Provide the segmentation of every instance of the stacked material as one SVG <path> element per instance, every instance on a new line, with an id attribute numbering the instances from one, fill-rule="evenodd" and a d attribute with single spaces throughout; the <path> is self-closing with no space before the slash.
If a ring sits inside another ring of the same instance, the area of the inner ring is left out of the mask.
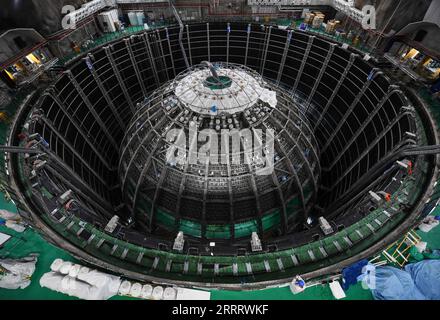
<path id="1" fill-rule="evenodd" d="M 310 25 L 312 24 L 315 17 L 315 14 L 311 12 L 307 12 L 305 16 L 304 23 Z"/>
<path id="2" fill-rule="evenodd" d="M 152 285 L 148 284 L 142 284 L 125 280 L 120 286 L 118 294 L 122 296 L 127 296 L 141 299 L 158 300 L 210 300 L 210 292 L 199 290 L 171 287 L 165 287 L 158 285 L 153 287 Z"/>
<path id="3" fill-rule="evenodd" d="M 341 21 L 335 20 L 331 20 L 327 22 L 326 28 L 326 32 L 330 34 L 336 33 L 335 32 L 335 31 L 338 26 L 340 22 Z"/>
<path id="4" fill-rule="evenodd" d="M 177 293 L 175 289 L 171 287 L 164 288 L 161 286 L 156 286 L 154 287 L 149 284 L 143 285 L 139 283 L 132 283 L 126 279 L 120 286 L 118 294 L 124 296 L 126 296 L 143 299 L 160 300 L 176 300 Z"/>
<path id="5" fill-rule="evenodd" d="M 51 265 L 51 272 L 44 274 L 40 280 L 40 285 L 49 289 L 82 299 L 89 300 L 106 300 L 117 294 L 121 283 L 120 277 L 118 277 L 103 273 L 96 270 L 91 270 L 86 267 L 66 261 L 57 258 Z"/>
<path id="6" fill-rule="evenodd" d="M 315 12 L 315 16 L 313 20 L 312 27 L 315 28 L 320 28 L 325 19 L 325 15 L 320 12 Z"/>

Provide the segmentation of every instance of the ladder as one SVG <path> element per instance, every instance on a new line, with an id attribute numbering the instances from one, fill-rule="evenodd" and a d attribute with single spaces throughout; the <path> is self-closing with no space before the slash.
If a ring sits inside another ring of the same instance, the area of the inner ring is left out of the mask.
<path id="1" fill-rule="evenodd" d="M 379 260 L 382 255 L 389 263 L 399 266 L 401 268 L 405 266 L 409 262 L 410 254 L 410 249 L 414 246 L 421 242 L 421 238 L 414 230 L 410 230 L 404 237 L 390 245 L 387 249 L 383 250 L 381 256 L 374 258 Z"/>

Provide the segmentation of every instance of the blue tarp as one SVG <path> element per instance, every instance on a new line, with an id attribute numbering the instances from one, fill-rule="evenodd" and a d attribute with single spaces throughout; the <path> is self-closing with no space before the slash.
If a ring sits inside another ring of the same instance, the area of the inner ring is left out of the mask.
<path id="1" fill-rule="evenodd" d="M 379 300 L 440 300 L 440 260 L 426 260 L 421 262 L 407 265 L 404 271 L 393 267 L 380 267 L 376 268 L 374 275 L 369 275 L 370 277 L 374 276 L 374 282 L 372 277 L 369 280 L 369 284 L 374 284 L 370 286 L 374 299 Z"/>
<path id="2" fill-rule="evenodd" d="M 376 287 L 371 291 L 375 300 L 425 300 L 425 297 L 414 284 L 410 274 L 405 271 L 392 267 L 376 267 L 374 286 Z"/>
<path id="3" fill-rule="evenodd" d="M 421 262 L 413 264 L 408 265 L 404 268 L 411 276 L 416 286 L 419 290 L 425 297 L 425 299 L 430 300 L 440 300 L 440 260 L 426 260 Z"/>

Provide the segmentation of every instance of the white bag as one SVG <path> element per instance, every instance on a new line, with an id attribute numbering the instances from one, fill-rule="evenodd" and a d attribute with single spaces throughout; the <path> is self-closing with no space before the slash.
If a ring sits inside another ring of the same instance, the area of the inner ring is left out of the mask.
<path id="1" fill-rule="evenodd" d="M 23 289 L 30 285 L 31 281 L 31 277 L 35 270 L 35 266 L 37 261 L 37 255 L 33 255 L 22 259 L 12 260 L 14 259 L 8 259 L 0 260 L 0 269 L 4 270 L 0 275 L 0 288 L 13 289 Z"/>

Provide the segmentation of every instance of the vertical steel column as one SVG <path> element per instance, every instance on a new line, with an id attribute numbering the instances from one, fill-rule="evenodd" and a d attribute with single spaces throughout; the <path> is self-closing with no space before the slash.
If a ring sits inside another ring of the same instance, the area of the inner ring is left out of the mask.
<path id="1" fill-rule="evenodd" d="M 168 72 L 168 68 L 165 57 L 163 47 L 163 45 L 159 30 L 156 30 L 157 35 L 160 45 L 160 50 L 163 62 L 164 68 L 163 67 L 163 72 L 164 72 L 168 81 L 170 80 Z"/>
<path id="2" fill-rule="evenodd" d="M 210 32 L 209 23 L 205 24 L 207 25 L 207 39 L 208 55 L 208 61 L 211 62 L 210 53 Z"/>
<path id="3" fill-rule="evenodd" d="M 262 77 L 264 76 L 264 72 L 267 55 L 270 39 L 271 36 L 272 26 L 270 26 L 266 36 L 265 43 L 264 54 L 262 62 L 260 67 L 261 71 L 261 75 Z"/>
<path id="4" fill-rule="evenodd" d="M 233 193 L 231 177 L 232 174 L 231 169 L 230 160 L 229 139 L 229 135 L 224 135 L 227 140 L 224 144 L 227 149 L 225 151 L 227 162 L 227 172 L 228 176 L 227 180 L 228 186 L 229 204 L 230 222 L 230 228 L 231 240 L 235 239 L 235 221 L 234 217 L 233 200 Z"/>
<path id="5" fill-rule="evenodd" d="M 111 110 L 117 121 L 122 130 L 123 131 L 124 131 L 126 126 L 119 115 L 113 102 L 110 98 L 108 93 L 98 75 L 94 67 L 92 62 L 94 58 L 92 54 L 89 54 L 88 57 L 89 60 L 91 64 L 91 68 L 89 68 L 91 73 L 103 96 Z M 83 58 L 86 60 L 88 58 Z"/>
<path id="6" fill-rule="evenodd" d="M 167 175 L 168 166 L 164 165 L 162 169 L 158 183 L 156 184 L 156 188 L 153 200 L 152 200 L 150 212 L 149 222 L 149 226 L 150 230 L 154 230 L 153 226 L 154 224 L 154 219 L 155 215 L 154 213 L 156 208 L 155 208 L 157 200 L 160 194 L 162 185 L 165 180 L 165 178 Z"/>
<path id="7" fill-rule="evenodd" d="M 251 24 L 248 24 L 247 29 L 247 36 L 246 43 L 245 58 L 244 65 L 247 66 L 248 52 L 249 47 L 249 43 L 251 28 Z"/>
<path id="8" fill-rule="evenodd" d="M 278 72 L 276 84 L 279 85 L 279 83 L 280 83 L 286 60 L 289 47 L 293 32 L 294 31 L 290 30 L 287 32 L 287 36 L 282 58 Z"/>
<path id="9" fill-rule="evenodd" d="M 133 66 L 137 78 L 142 91 L 142 92 L 144 99 L 147 95 L 147 91 L 145 87 L 144 82 L 142 78 L 133 52 L 131 47 L 130 42 L 134 39 L 132 35 L 130 38 L 131 39 L 124 39 L 124 42 L 127 50 L 129 54 L 130 60 Z"/>
<path id="10" fill-rule="evenodd" d="M 286 204 L 282 190 L 276 174 L 274 169 L 272 173 L 272 178 L 273 182 L 277 189 L 280 202 L 280 207 L 281 211 L 280 216 L 281 214 L 281 223 L 282 233 L 286 235 L 288 228 L 288 222 Z"/>
<path id="11" fill-rule="evenodd" d="M 129 105 L 130 109 L 133 115 L 135 112 L 135 108 L 132 101 L 131 97 L 128 93 L 127 89 L 123 80 L 119 72 L 119 70 L 114 60 L 110 47 L 104 47 L 104 50 L 109 61 L 111 65 L 115 75 L 118 81 L 118 83 L 122 89 L 125 98 Z"/>
<path id="12" fill-rule="evenodd" d="M 332 103 L 334 99 L 339 92 L 340 88 L 353 64 L 355 59 L 358 55 L 357 54 L 351 53 L 349 61 L 342 75 L 333 91 L 331 96 L 323 110 L 317 122 L 315 123 L 314 130 L 319 126 Z"/>
<path id="13" fill-rule="evenodd" d="M 250 184 L 252 188 L 255 198 L 256 203 L 258 228 L 258 233 L 263 236 L 264 231 L 262 223 L 262 214 L 260 200 L 256 183 L 255 178 L 253 172 L 252 162 L 250 158 L 249 160 L 249 156 L 246 152 L 244 153 L 245 161 L 249 170 L 249 176 Z M 246 150 L 246 146 L 244 142 L 243 141 L 244 137 L 240 135 L 240 140 L 243 145 L 243 150 Z M 255 133 L 252 129 L 252 133 L 255 138 Z"/>
<path id="14" fill-rule="evenodd" d="M 192 56 L 190 41 L 189 31 L 189 27 L 190 26 L 186 25 L 187 37 L 188 47 L 190 62 L 191 67 L 193 65 Z"/>
<path id="15" fill-rule="evenodd" d="M 209 166 L 210 158 L 208 155 L 206 158 L 205 168 L 204 183 L 203 198 L 202 209 L 201 230 L 201 235 L 202 239 L 206 239 L 207 220 L 206 217 L 206 204 L 208 191 L 209 175 Z"/>
<path id="16" fill-rule="evenodd" d="M 302 62 L 299 70 L 293 87 L 291 91 L 292 94 L 295 95 L 297 90 L 298 85 L 306 64 L 306 62 L 308 58 L 315 36 L 309 36 L 309 38 Z"/>
<path id="17" fill-rule="evenodd" d="M 157 87 L 161 86 L 160 85 L 160 81 L 158 77 L 158 73 L 156 67 L 155 60 L 154 62 L 154 57 L 152 52 L 148 33 L 144 33 L 143 36 L 144 43 L 145 47 L 146 47 L 150 62 L 153 71 L 153 75 L 155 79 Z"/>
<path id="18" fill-rule="evenodd" d="M 118 144 L 116 142 L 106 126 L 100 117 L 95 110 L 93 106 L 88 98 L 73 75 L 69 69 L 66 73 L 71 82 L 74 86 L 76 90 L 87 107 L 104 133 L 106 135 L 110 142 L 117 151 L 119 148 Z"/>
<path id="19" fill-rule="evenodd" d="M 176 228 L 178 228 L 180 223 L 181 217 L 181 203 L 182 197 L 185 187 L 186 180 L 189 167 L 189 161 L 186 161 L 179 187 L 179 191 L 178 191 L 175 210 L 176 216 L 175 224 Z M 193 138 L 192 139 L 189 143 L 189 150 L 195 150 L 195 146 L 197 145 L 198 137 L 197 139 L 197 134 L 194 134 L 192 138 L 190 134 L 189 139 Z"/>
<path id="20" fill-rule="evenodd" d="M 292 145 L 297 146 L 299 145 L 298 142 L 302 136 L 304 138 L 302 142 L 308 146 L 310 150 L 314 152 L 316 159 L 319 159 L 317 154 L 316 153 L 314 148 L 311 143 L 304 134 L 300 131 L 301 133 L 297 136 L 299 137 L 293 137 L 285 128 L 280 122 L 280 121 L 271 114 L 270 116 L 273 120 L 275 122 L 281 127 L 282 127 L 288 137 L 292 141 Z M 302 160 L 309 174 L 309 177 L 312 179 L 315 193 L 316 195 L 318 191 L 318 183 L 312 169 L 312 166 L 309 160 L 300 149 L 299 153 Z M 279 114 L 283 116 L 289 120 L 289 117 L 288 117 L 281 112 L 280 113 L 277 109 L 278 114 Z M 297 129 L 300 129 L 293 121 L 292 122 Z M 289 149 L 288 153 L 291 152 Z M 305 143 L 304 142 L 305 139 Z"/>
<path id="21" fill-rule="evenodd" d="M 281 217 L 281 226 L 283 234 L 287 233 L 287 229 L 288 225 L 286 205 L 281 187 L 279 183 L 278 178 L 275 172 L 275 164 L 273 164 L 273 168 L 271 176 L 273 182 L 277 189 L 278 195 L 280 201 Z M 258 144 L 259 146 L 263 146 L 262 136 L 255 134 L 255 135 L 254 139 L 258 139 Z M 265 125 L 263 123 L 265 131 L 266 132 L 268 132 L 269 128 Z M 254 149 L 255 147 L 255 142 L 254 144 Z M 267 135 L 266 138 L 267 140 Z"/>
<path id="22" fill-rule="evenodd" d="M 174 62 L 174 58 L 172 52 L 171 44 L 170 41 L 168 28 L 165 28 L 166 35 L 168 46 L 169 53 L 171 61 L 174 77 L 176 76 L 176 72 Z"/>
<path id="23" fill-rule="evenodd" d="M 314 96 L 323 76 L 326 71 L 331 57 L 334 51 L 336 44 L 331 43 L 325 59 L 319 73 L 318 77 L 315 81 L 314 87 L 313 88 L 307 100 L 306 107 L 306 112 L 307 112 L 311 104 L 312 99 Z"/>
<path id="24" fill-rule="evenodd" d="M 137 209 L 137 203 L 140 196 L 139 194 L 141 186 L 144 181 L 144 177 L 147 173 L 152 163 L 154 154 L 158 150 L 161 145 L 162 140 L 163 136 L 157 140 L 157 141 L 147 159 L 145 162 L 141 172 L 137 178 L 136 177 L 137 181 L 136 186 L 133 196 L 133 198 L 131 212 L 131 216 L 133 219 L 136 215 Z M 154 212 L 150 212 L 149 222 L 151 223 L 153 218 Z M 143 143 L 148 135 L 147 135 L 142 142 Z M 147 226 L 151 229 L 152 225 Z"/>
<path id="25" fill-rule="evenodd" d="M 294 181 L 296 183 L 301 202 L 304 220 L 305 221 L 307 220 L 308 216 L 304 194 L 302 186 L 301 181 L 300 181 L 295 168 L 291 160 L 288 156 L 288 154 L 277 137 L 278 145 L 281 154 L 287 162 L 287 166 L 288 166 L 291 173 L 291 180 L 289 184 L 288 189 L 289 190 L 291 189 Z"/>
<path id="26" fill-rule="evenodd" d="M 231 29 L 230 31 L 230 23 L 227 23 L 227 45 L 226 62 L 227 67 L 229 64 L 229 49 L 230 33 Z"/>
<path id="27" fill-rule="evenodd" d="M 127 185 L 128 176 L 134 161 L 138 153 L 142 148 L 145 141 L 152 139 L 153 134 L 157 134 L 156 130 L 160 127 L 165 125 L 165 121 L 168 120 L 165 112 L 162 117 L 150 131 L 143 137 L 141 142 L 137 145 L 135 150 L 127 151 L 127 148 L 130 148 L 134 135 L 130 139 L 126 144 L 121 154 L 123 156 L 128 151 L 131 156 L 129 162 L 125 170 L 124 176 L 121 179 L 121 189 L 123 193 L 127 193 L 126 183 Z M 119 165 L 119 172 L 122 172 L 123 166 L 122 167 L 123 158 L 121 157 Z M 142 123 L 149 121 L 148 119 Z"/>

